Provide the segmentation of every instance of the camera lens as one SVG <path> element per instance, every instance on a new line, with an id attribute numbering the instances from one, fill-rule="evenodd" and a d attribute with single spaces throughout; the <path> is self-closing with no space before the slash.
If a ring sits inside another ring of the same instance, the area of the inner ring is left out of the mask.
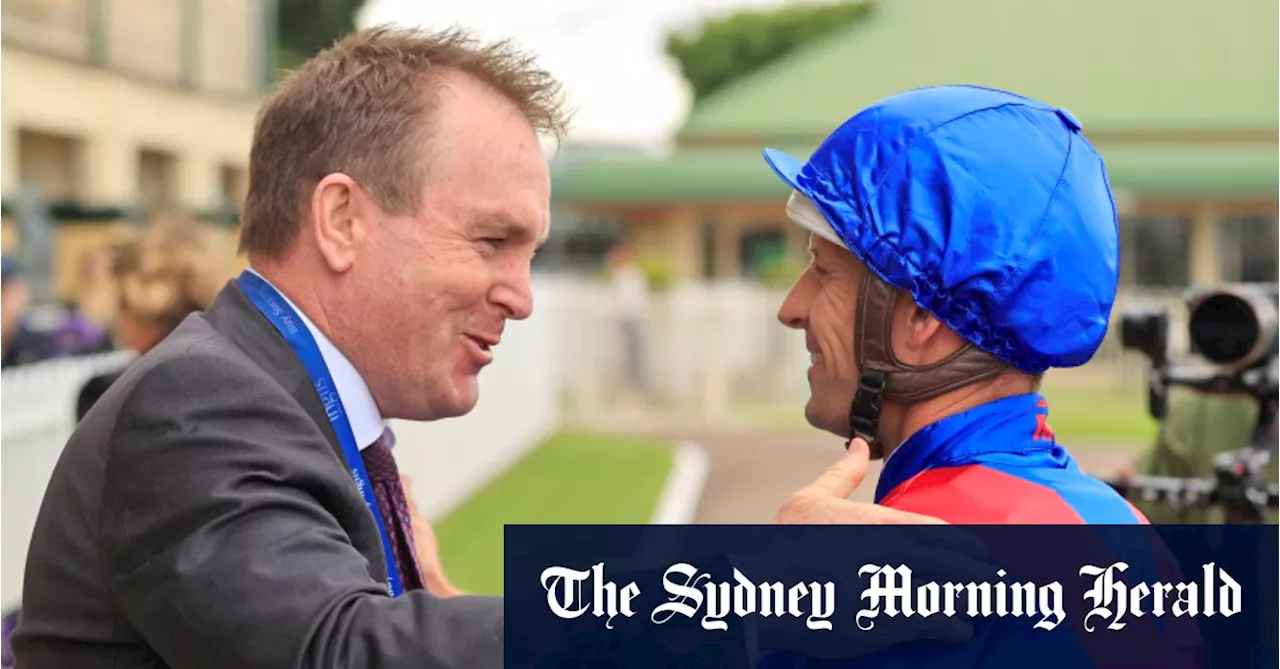
<path id="1" fill-rule="evenodd" d="M 1194 307 L 1189 319 L 1189 332 L 1193 349 L 1215 364 L 1247 366 L 1253 364 L 1264 351 L 1264 334 L 1270 335 L 1274 329 L 1274 324 L 1262 320 L 1264 315 L 1260 310 L 1260 305 L 1244 296 L 1229 292 L 1219 292 L 1204 296 Z"/>

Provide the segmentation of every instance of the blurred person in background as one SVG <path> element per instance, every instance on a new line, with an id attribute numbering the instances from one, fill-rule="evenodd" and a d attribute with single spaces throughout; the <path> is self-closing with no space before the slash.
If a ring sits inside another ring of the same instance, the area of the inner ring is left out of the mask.
<path id="1" fill-rule="evenodd" d="M 1116 477 L 1122 481 L 1129 480 L 1135 475 L 1186 478 L 1213 478 L 1215 474 L 1214 457 L 1221 453 L 1248 447 L 1252 440 L 1260 409 L 1258 400 L 1250 394 L 1206 391 L 1176 386 L 1168 389 L 1168 409 L 1154 442 L 1131 464 L 1121 468 Z M 1222 506 L 1190 506 L 1176 508 L 1164 502 L 1142 500 L 1139 495 L 1131 495 L 1132 501 L 1155 524 L 1218 524 L 1230 520 Z M 1274 457 L 1263 474 L 1267 483 L 1276 483 L 1280 463 Z M 1277 519 L 1276 510 L 1267 508 L 1263 515 L 1265 522 L 1274 523 Z"/>
<path id="2" fill-rule="evenodd" d="M 19 621 L 19 611 L 11 611 L 5 613 L 2 619 L 0 619 L 0 667 L 9 668 L 14 667 L 14 657 L 12 649 L 11 640 L 12 635 Z"/>
<path id="3" fill-rule="evenodd" d="M 52 343 L 47 335 L 32 328 L 26 319 L 31 303 L 31 290 L 16 260 L 6 254 L 0 260 L 0 307 L 3 311 L 0 321 L 4 335 L 0 341 L 3 369 L 38 362 L 53 356 Z"/>
<path id="4" fill-rule="evenodd" d="M 80 261 L 78 283 L 74 300 L 76 309 L 102 329 L 108 332 L 114 331 L 114 322 L 118 309 L 118 298 L 113 271 L 114 247 L 95 248 L 82 255 Z"/>
<path id="5" fill-rule="evenodd" d="M 75 303 L 68 303 L 63 306 L 56 324 L 48 333 L 50 343 L 51 357 L 62 357 L 86 355 L 106 352 L 112 350 L 112 339 L 109 332 L 80 310 Z"/>
<path id="6" fill-rule="evenodd" d="M 206 309 L 228 278 L 225 274 L 222 256 L 210 234 L 197 221 L 174 214 L 166 214 L 152 220 L 144 230 L 128 241 L 116 247 L 108 258 L 111 281 L 117 301 L 114 320 L 116 342 L 122 348 L 143 355 L 167 336 L 191 313 Z M 76 416 L 78 422 L 124 371 L 123 370 L 92 377 L 83 387 L 77 398 Z"/>
<path id="7" fill-rule="evenodd" d="M 111 351 L 114 347 L 112 335 L 118 303 L 112 271 L 112 247 L 103 247 L 90 250 L 81 256 L 74 297 L 65 303 L 65 311 L 58 325 L 51 334 L 57 346 L 64 354 L 77 355 Z"/>
<path id="8" fill-rule="evenodd" d="M 33 326 L 28 317 L 32 304 L 31 288 L 14 259 L 5 254 L 3 262 L 3 297 L 4 311 L 3 368 L 33 363 L 49 359 L 97 353 L 112 350 L 111 340 L 107 331 L 72 304 L 63 305 L 55 314 L 52 310 L 45 317 L 54 323 L 38 328 Z"/>
<path id="9" fill-rule="evenodd" d="M 66 301 L 57 323 L 49 333 L 55 355 L 62 356 L 84 355 L 111 351 L 113 346 L 110 332 L 115 308 L 112 292 L 111 253 L 109 248 L 99 248 L 81 255 L 74 298 Z"/>

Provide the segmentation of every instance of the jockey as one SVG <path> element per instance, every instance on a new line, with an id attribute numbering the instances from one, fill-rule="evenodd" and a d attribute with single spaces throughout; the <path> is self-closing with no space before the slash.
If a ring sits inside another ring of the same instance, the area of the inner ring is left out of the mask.
<path id="1" fill-rule="evenodd" d="M 1070 112 L 1007 92 L 972 86 L 939 86 L 909 91 L 878 102 L 845 122 L 803 163 L 779 151 L 766 148 L 765 160 L 792 189 L 787 216 L 810 232 L 811 262 L 781 305 L 778 316 L 785 325 L 804 332 L 812 360 L 806 417 L 812 425 L 849 439 L 848 448 L 869 448 L 871 457 L 886 460 L 875 495 L 878 503 L 960 524 L 1146 523 L 1146 518 L 1106 484 L 1085 474 L 1056 440 L 1039 386 L 1045 370 L 1086 364 L 1103 342 L 1117 290 L 1119 249 L 1117 213 L 1103 163 Z"/>
<path id="2" fill-rule="evenodd" d="M 787 326 L 803 331 L 812 360 L 806 418 L 814 426 L 849 439 L 847 447 L 885 461 L 876 490 L 876 503 L 962 525 L 1146 525 L 1147 519 L 1107 484 L 1084 473 L 1056 439 L 1039 386 L 1046 369 L 1080 366 L 1092 357 L 1105 338 L 1118 283 L 1118 220 L 1104 165 L 1071 113 L 1012 93 L 972 86 L 939 86 L 908 91 L 873 104 L 837 128 L 804 163 L 769 148 L 764 158 L 792 190 L 787 216 L 810 232 L 811 261 L 780 307 L 778 317 Z M 901 644 L 848 660 L 811 658 L 785 649 L 765 653 L 757 668 L 881 667 L 1131 666 L 1136 648 L 1149 666 L 1202 666 L 1203 646 L 1194 623 L 1148 618 L 1126 628 L 1125 642 L 1068 628 L 1047 636 L 1014 619 L 977 617 L 968 642 Z M 1052 541 L 989 545 L 990 557 L 1010 574 L 1031 580 L 1056 573 Z M 1178 569 L 1149 528 L 1129 527 L 1133 573 L 1177 575 Z M 1110 554 L 1099 528 L 1069 528 L 1076 548 L 1093 556 Z"/>

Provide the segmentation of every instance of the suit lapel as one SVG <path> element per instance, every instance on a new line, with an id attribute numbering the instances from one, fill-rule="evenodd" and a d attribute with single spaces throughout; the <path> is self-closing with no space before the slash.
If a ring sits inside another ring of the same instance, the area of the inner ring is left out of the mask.
<path id="1" fill-rule="evenodd" d="M 265 371 L 291 393 L 307 414 L 320 428 L 340 461 L 345 461 L 338 439 L 317 392 L 308 374 L 287 342 L 249 300 L 233 280 L 219 294 L 205 313 L 205 317 L 217 331 L 230 339 Z"/>

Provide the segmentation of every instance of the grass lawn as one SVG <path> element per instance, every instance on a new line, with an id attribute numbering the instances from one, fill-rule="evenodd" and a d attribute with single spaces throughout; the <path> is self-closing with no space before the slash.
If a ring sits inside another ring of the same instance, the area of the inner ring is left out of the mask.
<path id="1" fill-rule="evenodd" d="M 1049 422 L 1058 437 L 1068 446 L 1126 443 L 1138 444 L 1149 443 L 1156 436 L 1158 425 L 1148 414 L 1145 388 L 1125 392 L 1103 384 L 1094 386 L 1055 382 L 1050 374 L 1042 391 L 1049 403 Z M 803 416 L 803 402 L 794 404 L 746 405 L 733 407 L 723 422 L 738 429 L 748 429 L 758 432 L 779 432 L 806 431 L 812 429 Z"/>
<path id="2" fill-rule="evenodd" d="M 1060 442 L 1069 447 L 1107 442 L 1132 442 L 1136 444 L 1149 444 L 1156 436 L 1159 424 L 1148 414 L 1146 388 L 1126 392 L 1107 387 L 1082 387 L 1065 384 L 1054 385 L 1050 374 L 1042 391 L 1049 404 L 1049 422 Z"/>
<path id="3" fill-rule="evenodd" d="M 583 432 L 567 432 L 554 435 L 529 451 L 525 457 L 435 525 L 444 566 L 455 586 L 475 594 L 501 594 L 503 589 L 503 525 L 508 523 L 597 524 L 648 524 L 673 462 L 672 445 L 656 440 Z"/>

